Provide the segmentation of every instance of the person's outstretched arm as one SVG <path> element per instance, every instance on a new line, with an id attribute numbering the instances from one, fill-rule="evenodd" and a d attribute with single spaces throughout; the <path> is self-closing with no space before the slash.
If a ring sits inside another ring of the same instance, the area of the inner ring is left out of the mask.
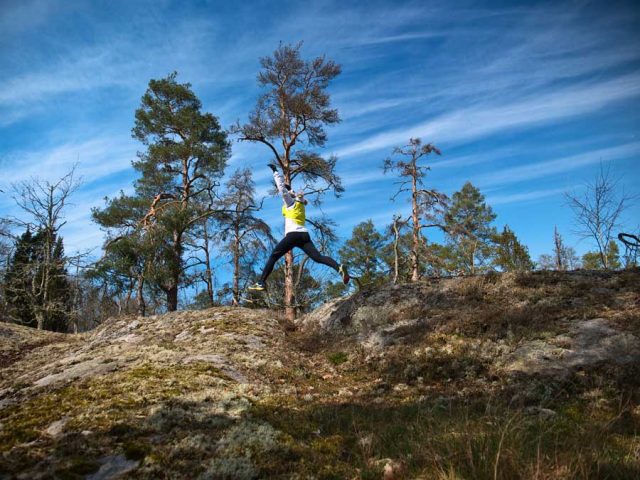
<path id="1" fill-rule="evenodd" d="M 273 164 L 268 165 L 273 171 L 273 175 L 277 188 L 283 199 L 287 207 L 290 207 L 295 203 L 293 198 L 284 184 L 284 180 L 277 170 Z"/>

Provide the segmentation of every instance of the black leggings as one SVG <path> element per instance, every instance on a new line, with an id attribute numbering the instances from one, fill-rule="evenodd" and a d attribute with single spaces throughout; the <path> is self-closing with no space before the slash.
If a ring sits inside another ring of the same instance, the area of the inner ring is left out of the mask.
<path id="1" fill-rule="evenodd" d="M 261 282 L 265 282 L 267 278 L 271 273 L 276 262 L 284 255 L 295 247 L 302 249 L 313 261 L 329 266 L 339 272 L 339 267 L 335 260 L 330 257 L 322 255 L 316 248 L 311 239 L 309 233 L 305 232 L 290 232 L 278 243 L 268 259 L 261 276 Z"/>

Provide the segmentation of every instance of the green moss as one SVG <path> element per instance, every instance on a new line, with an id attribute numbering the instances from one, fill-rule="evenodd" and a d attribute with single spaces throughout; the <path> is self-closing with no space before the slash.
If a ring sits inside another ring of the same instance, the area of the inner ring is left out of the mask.
<path id="1" fill-rule="evenodd" d="M 344 352 L 336 352 L 327 355 L 328 360 L 334 365 L 339 365 L 347 361 L 348 359 L 348 355 Z"/>
<path id="2" fill-rule="evenodd" d="M 344 446 L 343 436 L 339 435 L 331 435 L 327 437 L 320 437 L 311 441 L 310 448 L 320 453 L 330 455 L 338 455 Z"/>
<path id="3" fill-rule="evenodd" d="M 21 428 L 19 427 L 13 431 L 13 438 L 16 443 L 27 443 L 36 440 L 40 435 L 39 431 L 31 428 L 25 427 L 27 428 Z"/>

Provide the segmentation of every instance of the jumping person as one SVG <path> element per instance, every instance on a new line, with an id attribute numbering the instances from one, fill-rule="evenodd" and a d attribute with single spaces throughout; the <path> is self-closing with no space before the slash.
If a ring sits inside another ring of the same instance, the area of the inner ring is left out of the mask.
<path id="1" fill-rule="evenodd" d="M 307 203 L 302 192 L 295 193 L 289 185 L 285 183 L 274 164 L 267 164 L 272 170 L 277 188 L 283 199 L 282 213 L 285 218 L 285 237 L 276 245 L 265 266 L 259 281 L 248 289 L 260 291 L 265 289 L 266 280 L 271 273 L 276 262 L 295 247 L 302 249 L 313 261 L 329 266 L 338 272 L 342 277 L 343 282 L 347 284 L 350 278 L 344 265 L 338 265 L 336 261 L 330 257 L 322 255 L 315 247 L 305 226 L 305 207 Z"/>

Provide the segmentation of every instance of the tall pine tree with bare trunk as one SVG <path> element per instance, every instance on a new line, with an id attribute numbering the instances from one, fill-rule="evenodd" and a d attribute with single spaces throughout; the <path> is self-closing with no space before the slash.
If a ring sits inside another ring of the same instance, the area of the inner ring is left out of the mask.
<path id="1" fill-rule="evenodd" d="M 314 203 L 319 204 L 323 192 L 332 191 L 338 196 L 343 190 L 339 177 L 335 174 L 336 157 L 323 158 L 317 150 L 325 145 L 328 138 L 324 128 L 340 121 L 337 109 L 332 108 L 327 90 L 329 84 L 341 71 L 341 67 L 334 62 L 321 56 L 308 61 L 301 58 L 301 43 L 295 45 L 280 45 L 272 55 L 260 59 L 261 69 L 257 78 L 259 86 L 264 90 L 246 124 L 237 123 L 232 130 L 240 140 L 259 143 L 266 147 L 282 171 L 285 182 L 292 185 L 295 180 L 302 181 L 307 198 L 314 198 Z M 290 251 L 285 257 L 285 308 L 288 319 L 292 321 L 296 317 L 293 256 Z"/>
<path id="2" fill-rule="evenodd" d="M 411 138 L 408 145 L 401 147 L 396 147 L 393 151 L 393 157 L 387 158 L 384 162 L 384 172 L 397 171 L 400 178 L 398 190 L 392 199 L 405 192 L 411 192 L 411 213 L 410 220 L 412 227 L 411 272 L 411 281 L 418 281 L 421 275 L 420 266 L 420 250 L 425 241 L 422 230 L 428 228 L 445 228 L 443 217 L 447 204 L 447 196 L 433 189 L 425 189 L 422 181 L 431 167 L 419 164 L 422 159 L 433 153 L 440 155 L 441 151 L 432 144 L 423 144 L 420 138 Z"/>
<path id="3" fill-rule="evenodd" d="M 165 295 L 167 311 L 175 311 L 178 306 L 178 289 L 184 280 L 185 270 L 189 268 L 184 259 L 190 236 L 205 219 L 215 213 L 214 200 L 217 184 L 216 179 L 222 175 L 229 153 L 228 138 L 214 115 L 201 112 L 201 102 L 193 92 L 189 83 L 177 83 L 175 72 L 165 78 L 151 81 L 135 114 L 135 124 L 132 135 L 146 146 L 146 150 L 138 153 L 138 160 L 132 164 L 141 175 L 135 183 L 135 197 L 128 197 L 124 195 L 114 201 L 109 201 L 106 209 L 94 211 L 94 218 L 104 226 L 117 227 L 119 220 L 128 225 L 134 220 L 133 234 L 142 229 L 146 242 L 156 247 L 146 251 L 152 256 L 146 264 L 148 268 L 147 275 Z M 131 203 L 138 207 L 142 201 L 147 212 L 139 219 L 140 212 L 133 207 L 129 213 L 121 207 Z"/>

